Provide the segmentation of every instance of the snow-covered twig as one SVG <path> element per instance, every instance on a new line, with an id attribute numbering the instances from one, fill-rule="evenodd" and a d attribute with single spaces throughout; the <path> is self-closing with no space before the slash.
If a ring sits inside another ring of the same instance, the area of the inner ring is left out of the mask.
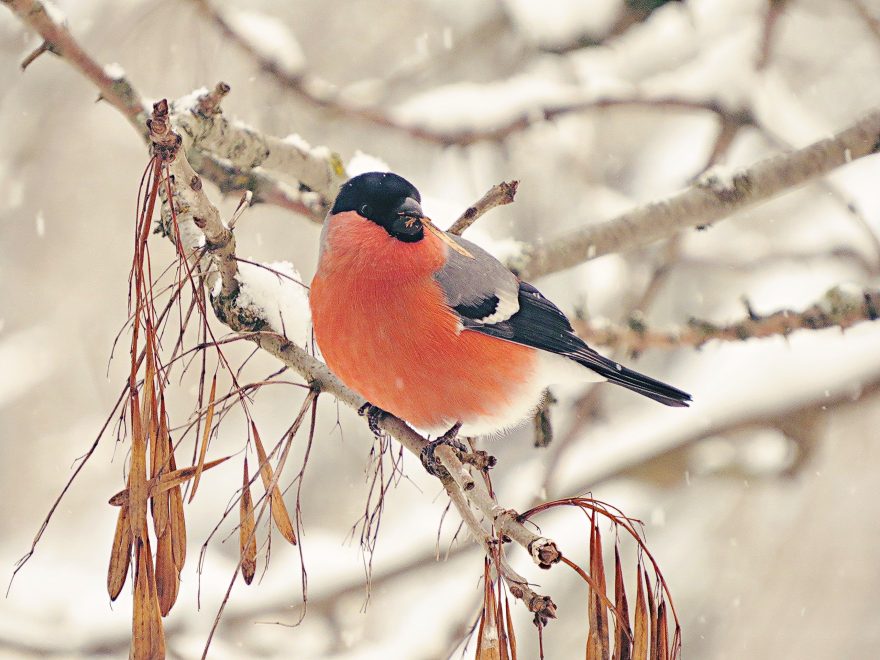
<path id="1" fill-rule="evenodd" d="M 174 105 L 174 122 L 182 131 L 187 152 L 192 146 L 229 161 L 235 166 L 246 171 L 259 167 L 293 177 L 328 200 L 334 199 L 339 186 L 347 179 L 344 166 L 340 157 L 325 147 L 313 147 L 297 136 L 284 139 L 263 134 L 239 122 L 231 122 L 222 115 L 218 101 L 230 90 L 227 84 L 219 83 L 212 92 L 205 92 L 176 101 Z"/>
<path id="2" fill-rule="evenodd" d="M 590 259 L 610 253 L 628 250 L 671 236 L 685 229 L 706 225 L 731 215 L 738 210 L 791 190 L 850 162 L 876 153 L 880 145 L 880 110 L 871 113 L 835 135 L 789 153 L 769 157 L 735 173 L 728 181 L 704 177 L 686 189 L 665 199 L 638 207 L 611 220 L 576 230 L 528 249 L 517 269 L 523 279 L 530 279 L 566 269 Z"/>
<path id="3" fill-rule="evenodd" d="M 572 321 L 577 333 L 589 343 L 620 348 L 635 353 L 650 349 L 674 349 L 684 347 L 699 347 L 710 341 L 737 341 L 781 335 L 786 336 L 797 330 L 804 329 L 816 330 L 837 327 L 844 329 L 864 321 L 874 321 L 880 318 L 880 290 L 842 287 L 831 288 L 818 302 L 801 311 L 781 310 L 765 315 L 758 315 L 749 307 L 747 317 L 732 323 L 719 324 L 691 318 L 686 327 L 669 330 L 650 329 L 639 318 L 631 318 L 626 325 L 604 325 L 582 320 Z"/>
<path id="4" fill-rule="evenodd" d="M 765 159 L 735 174 L 728 185 L 707 185 L 705 178 L 667 199 L 641 206 L 606 222 L 590 226 L 527 248 L 514 266 L 523 278 L 534 278 L 569 268 L 590 259 L 612 252 L 623 251 L 672 236 L 684 229 L 704 225 L 722 219 L 747 206 L 760 202 L 817 178 L 851 161 L 875 153 L 880 141 L 880 111 L 876 111 L 834 136 L 795 151 Z M 231 159 L 244 178 L 256 174 L 244 167 L 259 164 L 298 179 L 325 197 L 324 204 L 345 175 L 337 158 L 329 150 L 308 148 L 299 141 L 265 137 L 252 129 L 234 125 L 218 114 L 205 117 L 188 109 L 180 114 L 181 123 L 199 146 L 212 152 L 212 158 L 233 156 L 239 148 L 245 155 Z M 52 20 L 38 0 L 2 0 L 51 45 L 52 51 L 60 54 L 98 86 L 104 96 L 142 131 L 136 120 L 141 109 L 138 95 L 124 78 L 112 78 L 81 49 L 67 30 Z M 726 114 L 717 104 L 670 99 L 608 100 L 590 102 L 590 107 L 645 104 Z M 299 209 L 295 195 L 286 194 L 269 179 L 261 180 L 264 190 L 273 194 L 256 198 Z M 545 118 L 556 116 L 564 109 L 544 111 Z M 322 213 L 312 210 L 308 216 L 318 219 Z M 219 179 L 217 168 L 213 166 L 211 173 Z M 525 121 L 536 119 L 533 112 Z"/>

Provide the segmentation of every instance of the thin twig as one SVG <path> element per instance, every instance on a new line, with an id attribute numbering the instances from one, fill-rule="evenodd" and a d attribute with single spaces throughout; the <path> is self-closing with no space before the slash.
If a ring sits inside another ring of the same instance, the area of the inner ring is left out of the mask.
<path id="1" fill-rule="evenodd" d="M 452 234 L 459 236 L 486 212 L 498 206 L 509 204 L 514 201 L 519 181 L 513 180 L 509 182 L 502 182 L 494 186 L 479 200 L 462 214 L 447 231 Z"/>
<path id="2" fill-rule="evenodd" d="M 28 25 L 44 39 L 43 49 L 57 54 L 69 62 L 98 88 L 102 99 L 113 105 L 142 135 L 144 131 L 143 120 L 146 116 L 146 109 L 139 95 L 125 77 L 112 77 L 90 57 L 73 37 L 66 26 L 56 23 L 39 0 L 1 0 Z"/>

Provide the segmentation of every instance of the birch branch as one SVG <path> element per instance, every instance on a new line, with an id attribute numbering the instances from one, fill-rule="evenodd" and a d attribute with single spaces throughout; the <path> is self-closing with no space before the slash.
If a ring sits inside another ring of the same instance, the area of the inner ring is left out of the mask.
<path id="1" fill-rule="evenodd" d="M 801 311 L 783 309 L 764 315 L 757 314 L 747 305 L 748 317 L 732 323 L 720 324 L 691 318 L 686 327 L 669 330 L 651 329 L 637 317 L 632 317 L 626 325 L 605 325 L 583 320 L 573 320 L 573 326 L 580 337 L 589 343 L 619 348 L 636 354 L 649 349 L 674 349 L 684 347 L 700 347 L 710 341 L 738 341 L 775 336 L 787 336 L 796 330 L 805 329 L 816 330 L 834 327 L 845 329 L 861 322 L 878 320 L 880 316 L 880 290 L 843 287 L 831 288 L 819 301 Z"/>
<path id="2" fill-rule="evenodd" d="M 333 200 L 339 187 L 348 178 L 340 156 L 325 147 L 312 147 L 300 138 L 283 139 L 265 135 L 239 122 L 230 122 L 221 114 L 218 101 L 230 90 L 227 84 L 219 83 L 213 91 L 200 94 L 194 99 L 187 97 L 174 102 L 174 122 L 181 131 L 185 147 L 188 152 L 195 147 L 229 161 L 238 168 L 248 171 L 258 167 L 292 176 L 328 200 Z"/>
<path id="3" fill-rule="evenodd" d="M 552 618 L 556 618 L 556 605 L 549 596 L 539 594 L 532 589 L 529 582 L 512 568 L 501 551 L 497 540 L 487 532 L 476 518 L 459 484 L 450 477 L 442 480 L 450 499 L 455 506 L 475 541 L 481 546 L 488 557 L 492 558 L 493 564 L 498 574 L 502 576 L 507 584 L 511 594 L 523 601 L 528 609 L 535 614 L 535 620 L 543 626 Z M 447 446 L 440 446 L 436 454 L 445 465 L 455 453 Z M 441 452 L 447 450 L 445 459 L 441 456 Z"/>
<path id="4" fill-rule="evenodd" d="M 191 165 L 198 173 L 214 183 L 223 194 L 241 193 L 250 190 L 254 195 L 252 204 L 266 203 L 298 214 L 318 224 L 322 224 L 328 208 L 327 200 L 321 195 L 313 191 L 301 190 L 277 179 L 258 168 L 248 171 L 244 171 L 210 154 L 194 149 L 188 155 Z"/>
<path id="5" fill-rule="evenodd" d="M 711 171 L 692 186 L 666 199 L 638 207 L 606 222 L 588 226 L 531 247 L 516 266 L 523 279 L 532 279 L 572 267 L 583 262 L 609 253 L 625 251 L 671 236 L 685 229 L 706 225 L 731 215 L 735 212 L 804 184 L 850 162 L 876 153 L 880 147 L 880 109 L 870 114 L 833 136 L 792 152 L 773 156 L 738 171 L 727 182 L 711 175 Z"/>

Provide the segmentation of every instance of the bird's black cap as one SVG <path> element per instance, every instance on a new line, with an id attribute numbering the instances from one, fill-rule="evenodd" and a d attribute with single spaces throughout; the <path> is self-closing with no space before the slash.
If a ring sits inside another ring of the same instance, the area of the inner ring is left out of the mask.
<path id="1" fill-rule="evenodd" d="M 419 219 L 424 217 L 420 205 L 421 199 L 418 190 L 408 181 L 397 174 L 386 172 L 369 172 L 352 178 L 342 186 L 331 210 L 332 214 L 353 211 L 384 228 L 391 236 L 405 242 L 418 242 L 424 237 L 424 231 Z"/>

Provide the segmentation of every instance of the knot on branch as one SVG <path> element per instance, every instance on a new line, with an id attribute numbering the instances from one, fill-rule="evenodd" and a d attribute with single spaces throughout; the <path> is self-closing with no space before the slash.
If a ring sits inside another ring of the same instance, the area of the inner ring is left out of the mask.
<path id="1" fill-rule="evenodd" d="M 753 186 L 750 176 L 745 172 L 731 172 L 722 166 L 715 166 L 706 171 L 697 181 L 698 186 L 714 193 L 720 202 L 727 204 L 737 204 L 742 202 L 750 196 Z"/>
<path id="2" fill-rule="evenodd" d="M 497 459 L 483 450 L 475 450 L 473 451 L 466 451 L 461 454 L 461 461 L 472 466 L 482 472 L 486 472 L 494 467 L 497 463 Z"/>
<path id="3" fill-rule="evenodd" d="M 525 603 L 529 610 L 534 613 L 534 625 L 543 627 L 547 625 L 551 619 L 557 618 L 557 607 L 550 597 L 538 594 L 536 594 Z M 511 588 L 512 594 L 515 586 Z"/>
<path id="4" fill-rule="evenodd" d="M 231 88 L 227 83 L 221 81 L 217 83 L 214 89 L 206 93 L 199 96 L 195 106 L 192 110 L 198 114 L 206 118 L 221 113 L 220 104 L 223 98 L 230 92 Z"/>
<path id="5" fill-rule="evenodd" d="M 228 294 L 220 293 L 216 295 L 211 294 L 211 303 L 217 318 L 232 329 L 238 332 L 258 332 L 269 329 L 269 325 L 258 310 L 238 305 L 238 289 Z"/>
<path id="6" fill-rule="evenodd" d="M 163 162 L 172 162 L 176 157 L 182 141 L 181 136 L 174 131 L 170 123 L 169 106 L 167 99 L 163 99 L 153 105 L 152 115 L 146 122 L 153 155 Z"/>
<path id="7" fill-rule="evenodd" d="M 562 560 L 562 554 L 556 545 L 552 540 L 541 537 L 529 544 L 528 550 L 536 564 L 543 569 L 548 569 L 558 562 Z"/>

